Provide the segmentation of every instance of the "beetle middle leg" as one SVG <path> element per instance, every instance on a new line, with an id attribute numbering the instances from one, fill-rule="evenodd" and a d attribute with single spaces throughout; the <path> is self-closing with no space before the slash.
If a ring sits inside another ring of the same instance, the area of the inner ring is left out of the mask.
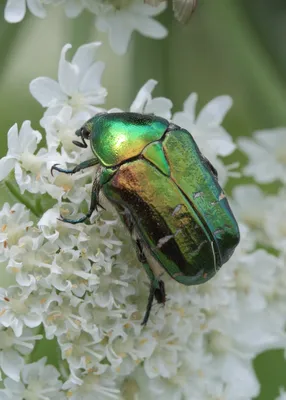
<path id="1" fill-rule="evenodd" d="M 74 219 L 63 218 L 65 217 L 61 216 L 61 221 L 73 224 L 77 224 L 83 222 L 87 219 L 91 217 L 93 211 L 99 209 L 96 207 L 100 206 L 103 210 L 105 208 L 99 203 L 98 199 L 99 197 L 100 187 L 97 176 L 93 181 L 92 189 L 91 202 L 89 210 L 86 215 L 78 219 L 72 220 Z"/>
<path id="2" fill-rule="evenodd" d="M 166 300 L 165 286 L 163 281 L 155 277 L 155 276 L 147 261 L 145 254 L 144 255 L 142 244 L 138 238 L 136 241 L 136 251 L 138 259 L 142 264 L 150 280 L 150 288 L 148 300 L 146 309 L 144 317 L 141 325 L 146 325 L 148 321 L 150 314 L 154 298 L 154 296 L 159 304 L 165 304 Z"/>

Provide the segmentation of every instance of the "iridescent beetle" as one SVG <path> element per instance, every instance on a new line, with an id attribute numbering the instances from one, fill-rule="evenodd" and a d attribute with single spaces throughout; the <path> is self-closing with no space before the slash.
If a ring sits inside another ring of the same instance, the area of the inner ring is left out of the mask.
<path id="1" fill-rule="evenodd" d="M 51 169 L 70 174 L 98 164 L 99 173 L 93 184 L 90 208 L 86 216 L 77 220 L 61 219 L 72 224 L 79 223 L 90 217 L 99 204 L 99 195 L 100 191 L 113 204 L 135 241 L 138 258 L 144 267 L 150 279 L 150 293 L 144 318 L 142 324 L 147 324 L 154 296 L 159 303 L 165 303 L 165 288 L 161 278 L 162 271 L 166 271 L 176 281 L 185 285 L 194 285 L 204 283 L 211 278 L 230 257 L 239 242 L 239 228 L 217 179 L 217 172 L 207 159 L 202 155 L 193 138 L 188 131 L 158 116 L 125 112 L 127 113 L 107 113 L 99 114 L 90 119 L 75 133 L 82 140 L 72 142 L 77 146 L 86 148 L 88 138 L 95 158 L 81 163 L 71 170 L 66 170 L 54 165 Z"/>

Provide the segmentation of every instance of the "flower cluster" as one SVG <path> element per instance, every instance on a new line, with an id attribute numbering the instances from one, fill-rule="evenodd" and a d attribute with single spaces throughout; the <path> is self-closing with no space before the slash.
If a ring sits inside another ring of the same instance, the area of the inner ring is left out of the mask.
<path id="1" fill-rule="evenodd" d="M 45 0 L 7 0 L 4 15 L 7 22 L 16 23 L 20 21 L 25 17 L 27 7 L 31 13 L 40 18 L 45 18 L 47 15 L 47 10 L 48 6 L 60 6 L 64 7 L 66 16 L 70 18 L 77 18 L 85 9 L 95 15 L 95 25 L 98 30 L 108 34 L 110 45 L 117 54 L 124 54 L 127 50 L 128 44 L 130 40 L 132 32 L 136 31 L 145 36 L 156 39 L 163 39 L 167 34 L 167 30 L 157 21 L 152 18 L 163 12 L 166 7 L 166 1 L 162 0 L 157 6 L 148 4 L 151 1 L 145 2 L 142 0 Z"/>
<path id="2" fill-rule="evenodd" d="M 101 199 L 106 209 L 94 211 L 89 224 L 70 225 L 59 220 L 59 215 L 74 217 L 86 212 L 90 201 L 92 180 L 97 168 L 91 168 L 72 176 L 49 171 L 54 163 L 69 168 L 91 157 L 90 150 L 73 146 L 74 133 L 87 119 L 102 110 L 106 92 L 99 82 L 105 65 L 96 60 L 97 42 L 79 47 L 71 62 L 66 60 L 67 44 L 62 51 L 59 65 L 58 82 L 46 77 L 36 78 L 30 85 L 31 94 L 46 108 L 41 122 L 42 133 L 33 130 L 28 120 L 19 128 L 15 124 L 8 132 L 8 154 L 0 160 L 1 181 L 22 203 L 5 204 L 0 212 L 0 260 L 3 277 L 9 283 L 0 292 L 0 367 L 2 371 L 3 387 L 0 392 L 0 398 L 22 400 L 68 398 L 72 400 L 114 399 L 219 400 L 248 400 L 259 394 L 259 384 L 252 366 L 253 359 L 265 349 L 285 347 L 286 297 L 285 243 L 286 233 L 280 214 L 285 207 L 286 191 L 282 188 L 278 196 L 265 196 L 257 186 L 237 186 L 233 193 L 233 205 L 240 224 L 241 242 L 231 259 L 212 280 L 200 286 L 188 287 L 179 284 L 164 276 L 168 300 L 164 307 L 154 304 L 147 327 L 141 325 L 148 296 L 148 280 L 136 257 L 128 232 L 122 227 L 114 210 Z M 183 110 L 172 115 L 172 101 L 163 97 L 151 98 L 156 81 L 150 79 L 139 91 L 129 110 L 134 112 L 152 113 L 169 119 L 191 132 L 203 152 L 219 171 L 219 177 L 223 186 L 232 177 L 237 175 L 237 165 L 226 165 L 224 157 L 233 153 L 237 147 L 221 124 L 232 103 L 229 96 L 213 98 L 198 114 L 196 110 L 197 94 L 191 94 L 184 103 Z M 255 134 L 256 143 L 240 139 L 239 146 L 249 152 L 250 162 L 245 171 L 261 181 L 266 178 L 256 165 L 273 161 L 277 172 L 275 178 L 283 177 L 280 169 L 285 169 L 279 146 L 274 146 L 269 131 Z M 42 337 L 56 340 L 60 355 L 57 365 L 52 366 L 44 359 L 29 363 L 29 355 Z M 46 147 L 37 148 L 44 134 Z M 37 334 L 39 327 L 42 335 Z"/>

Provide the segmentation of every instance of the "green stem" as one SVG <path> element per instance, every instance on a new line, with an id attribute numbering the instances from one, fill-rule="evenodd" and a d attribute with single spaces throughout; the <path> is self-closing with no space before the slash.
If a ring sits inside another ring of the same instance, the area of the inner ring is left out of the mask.
<path id="1" fill-rule="evenodd" d="M 7 180 L 6 179 L 5 184 L 6 186 L 12 195 L 19 201 L 23 204 L 38 218 L 39 218 L 41 214 L 37 211 L 36 207 L 31 203 L 29 199 L 28 199 L 20 193 L 20 191 L 16 189 L 16 187 Z"/>

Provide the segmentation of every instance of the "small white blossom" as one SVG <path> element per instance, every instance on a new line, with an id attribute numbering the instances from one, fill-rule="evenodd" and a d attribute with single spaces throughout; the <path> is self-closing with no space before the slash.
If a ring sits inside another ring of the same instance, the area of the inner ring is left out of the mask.
<path id="1" fill-rule="evenodd" d="M 24 365 L 24 358 L 19 354 L 25 355 L 30 354 L 34 347 L 35 341 L 42 339 L 42 335 L 33 335 L 32 330 L 25 327 L 21 336 L 22 337 L 17 338 L 11 328 L 5 329 L 0 326 L 0 367 L 7 376 L 17 382 L 20 380 L 20 372 Z M 1 370 L 0 375 L 1 377 Z"/>
<path id="2" fill-rule="evenodd" d="M 97 15 L 95 23 L 97 28 L 99 31 L 108 32 L 110 44 L 115 53 L 122 55 L 122 54 L 126 53 L 129 42 L 133 31 L 137 31 L 143 35 L 155 39 L 161 39 L 167 36 L 167 30 L 157 21 L 151 18 L 161 13 L 166 7 L 166 3 L 162 2 L 156 7 L 145 4 L 139 0 L 128 1 L 122 0 L 121 1 L 115 2 L 111 1 L 106 3 L 103 2 L 99 5 L 95 4 L 96 13 Z"/>
<path id="3" fill-rule="evenodd" d="M 7 328 L 7 327 L 11 327 L 15 333 L 16 337 L 21 337 L 25 325 L 26 326 L 32 328 L 39 326 L 42 322 L 42 318 L 41 311 L 37 303 L 32 303 L 37 299 L 32 299 L 32 296 L 30 294 L 30 290 L 25 289 L 15 286 L 11 286 L 6 290 L 0 287 L 0 324 Z"/>
<path id="4" fill-rule="evenodd" d="M 277 128 L 270 130 L 256 131 L 253 135 L 253 139 L 243 138 L 239 138 L 238 143 L 239 147 L 246 153 L 249 159 L 249 164 L 244 169 L 245 175 L 252 176 L 255 178 L 258 183 L 268 183 L 277 180 L 279 180 L 286 184 L 286 128 Z"/>
<path id="5" fill-rule="evenodd" d="M 32 129 L 30 121 L 25 121 L 22 125 L 19 132 L 17 124 L 14 124 L 10 129 L 8 133 L 8 154 L 0 160 L 0 181 L 6 178 L 9 173 L 15 168 L 15 176 L 16 180 L 19 185 L 24 181 L 30 185 L 36 185 L 35 179 L 32 180 L 31 176 L 27 174 L 23 171 L 30 171 L 37 175 L 40 172 L 43 161 L 42 159 L 34 154 L 42 137 L 40 133 Z"/>
<path id="6" fill-rule="evenodd" d="M 21 382 L 16 382 L 9 378 L 5 378 L 4 383 L 5 389 L 0 390 L 0 395 L 3 400 L 33 400 L 37 399 L 50 400 L 63 400 L 66 398 L 63 392 L 61 391 L 62 383 L 59 379 L 60 374 L 54 366 L 46 365 L 46 356 L 40 360 L 34 363 L 25 365 L 21 371 Z"/>
<path id="7" fill-rule="evenodd" d="M 40 77 L 33 80 L 30 85 L 30 90 L 32 94 L 41 105 L 47 109 L 41 123 L 45 126 L 47 117 L 55 116 L 66 106 L 72 107 L 73 113 L 86 112 L 91 116 L 99 110 L 96 106 L 103 104 L 106 94 L 106 90 L 100 85 L 101 76 L 104 69 L 104 63 L 99 61 L 95 61 L 96 54 L 100 43 L 96 42 L 94 43 L 86 44 L 78 48 L 70 63 L 66 58 L 66 53 L 73 46 L 66 44 L 62 50 L 59 64 L 58 75 L 58 82 L 48 77 Z"/>
<path id="8" fill-rule="evenodd" d="M 275 399 L 278 400 L 286 400 L 286 394 L 285 389 L 282 389 L 281 387 L 280 391 L 280 395 Z"/>
<path id="9" fill-rule="evenodd" d="M 68 396 L 70 400 L 94 400 L 95 396 L 103 400 L 121 400 L 120 390 L 116 388 L 116 375 L 111 373 L 111 372 L 107 365 L 102 365 L 96 369 L 92 370 L 85 375 L 82 375 L 80 378 L 72 373 L 70 379 L 65 382 L 63 386 L 64 389 L 68 389 Z"/>
<path id="10" fill-rule="evenodd" d="M 30 219 L 30 213 L 23 204 L 17 203 L 12 207 L 6 202 L 0 212 L 0 261 L 3 261 L 9 257 L 11 247 L 18 244 L 20 239 L 34 223 Z"/>
<path id="11" fill-rule="evenodd" d="M 153 114 L 167 119 L 171 119 L 171 110 L 173 103 L 168 99 L 163 97 L 153 98 L 152 100 L 152 92 L 157 84 L 157 81 L 151 79 L 146 82 L 139 91 L 135 99 L 130 107 L 130 111 L 133 112 L 148 114 Z"/>
<path id="12" fill-rule="evenodd" d="M 264 223 L 264 228 L 268 238 L 268 245 L 271 245 L 275 248 L 284 251 L 286 243 L 286 226 L 284 216 L 283 218 L 286 208 L 286 193 L 285 188 L 282 188 L 277 195 L 269 197 L 267 210 L 265 210 Z"/>

